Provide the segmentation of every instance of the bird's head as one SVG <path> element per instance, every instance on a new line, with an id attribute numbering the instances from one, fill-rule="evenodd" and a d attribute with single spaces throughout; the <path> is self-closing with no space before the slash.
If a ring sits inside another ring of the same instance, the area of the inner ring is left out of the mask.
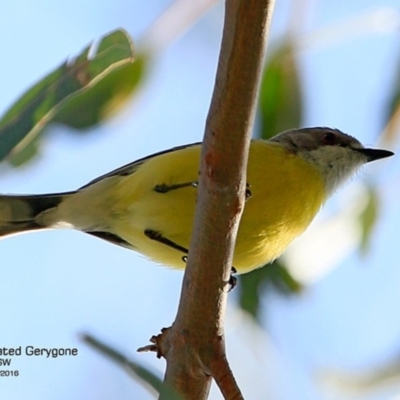
<path id="1" fill-rule="evenodd" d="M 290 153 L 295 154 L 314 165 L 321 173 L 325 181 L 326 188 L 328 193 L 333 191 L 336 187 L 353 174 L 359 167 L 368 162 L 391 156 L 395 153 L 386 150 L 366 148 L 355 138 L 336 129 L 321 127 L 314 128 L 305 128 L 286 131 L 272 138 L 271 141 L 276 142 L 284 146 Z"/>

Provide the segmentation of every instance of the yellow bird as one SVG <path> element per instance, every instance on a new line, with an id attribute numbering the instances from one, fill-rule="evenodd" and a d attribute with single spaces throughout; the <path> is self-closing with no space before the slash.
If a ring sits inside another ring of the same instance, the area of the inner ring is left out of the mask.
<path id="1" fill-rule="evenodd" d="M 201 143 L 174 148 L 140 159 L 96 179 L 74 192 L 40 195 L 0 195 L 0 238 L 22 232 L 53 228 L 73 228 L 134 250 L 162 264 L 178 268 L 184 268 L 192 231 L 196 201 Z M 237 237 L 233 264 L 238 273 L 245 273 L 271 262 L 282 253 L 292 240 L 304 232 L 330 194 L 343 182 L 365 163 L 394 155 L 391 151 L 364 148 L 358 140 L 335 129 L 323 128 L 304 128 L 284 132 L 267 141 L 253 140 L 250 146 L 247 175 L 248 194 Z"/>

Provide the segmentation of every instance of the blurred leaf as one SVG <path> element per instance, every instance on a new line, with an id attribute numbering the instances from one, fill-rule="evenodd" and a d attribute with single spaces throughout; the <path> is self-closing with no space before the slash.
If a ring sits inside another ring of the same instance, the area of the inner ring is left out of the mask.
<path id="1" fill-rule="evenodd" d="M 365 255 L 369 248 L 371 236 L 378 217 L 379 200 L 378 195 L 374 187 L 369 187 L 366 196 L 368 197 L 367 200 L 366 205 L 359 217 L 359 221 L 361 226 L 362 232 L 360 244 L 360 254 Z"/>
<path id="2" fill-rule="evenodd" d="M 183 400 L 175 391 L 165 386 L 162 379 L 145 367 L 127 358 L 124 354 L 101 341 L 89 334 L 82 335 L 82 340 L 105 356 L 109 358 L 125 369 L 141 383 L 146 385 L 152 392 L 157 394 L 162 393 L 168 394 L 168 399 L 175 400 Z"/>
<path id="3" fill-rule="evenodd" d="M 378 366 L 372 366 L 367 369 L 355 370 L 327 370 L 318 373 L 322 382 L 331 387 L 339 389 L 342 393 L 341 398 L 347 398 L 368 399 L 379 398 L 370 393 L 373 391 L 382 393 L 390 390 L 397 386 L 400 380 L 400 360 L 397 354 L 392 359 Z M 395 396 L 392 400 L 399 399 Z"/>
<path id="4" fill-rule="evenodd" d="M 303 109 L 302 104 L 302 92 L 297 63 L 294 52 L 294 46 L 288 41 L 270 53 L 271 55 L 265 66 L 260 89 L 260 99 L 259 103 L 261 120 L 261 137 L 267 139 L 283 131 L 301 126 Z"/>
<path id="5" fill-rule="evenodd" d="M 380 138 L 383 143 L 389 143 L 393 142 L 396 137 L 400 134 L 400 103 L 399 105 L 393 114 L 391 119 L 388 122 Z"/>
<path id="6" fill-rule="evenodd" d="M 126 80 L 127 66 L 132 67 L 134 62 L 133 47 L 130 39 L 124 31 L 117 30 L 104 37 L 100 42 L 94 54 L 90 54 L 92 46 L 87 46 L 80 55 L 73 60 L 67 61 L 54 71 L 48 75 L 30 89 L 8 110 L 0 121 L 0 160 L 4 159 L 18 145 L 17 149 L 25 145 L 47 125 L 57 115 L 63 123 L 75 126 L 80 124 L 73 122 L 76 116 L 71 113 L 61 113 L 61 108 L 65 105 L 69 105 L 69 111 L 73 110 L 73 99 L 81 95 L 86 95 L 86 91 L 93 88 L 95 94 L 96 94 L 96 85 L 112 73 L 113 77 L 109 81 L 117 80 L 117 70 L 122 71 L 122 75 Z M 126 87 L 121 93 L 110 89 L 102 91 L 103 95 L 112 94 L 113 98 L 104 98 L 98 101 L 97 106 L 90 109 L 86 103 L 83 112 L 100 114 L 98 104 L 103 103 L 102 111 L 114 109 L 110 104 L 118 104 L 121 98 L 126 98 Z M 86 117 L 86 123 L 85 127 L 89 126 L 87 121 L 99 121 L 92 117 Z M 139 73 L 131 80 L 137 83 Z M 133 88 L 131 81 L 127 86 Z M 99 91 L 97 95 L 102 95 Z"/>
<path id="7" fill-rule="evenodd" d="M 397 74 L 392 85 L 390 85 L 391 90 L 388 95 L 387 106 L 387 111 L 384 116 L 384 124 L 385 128 L 384 132 L 383 141 L 392 142 L 396 135 L 400 134 L 400 58 L 397 65 Z"/>
<path id="8" fill-rule="evenodd" d="M 66 100 L 65 104 L 54 116 L 53 121 L 69 126 L 76 129 L 85 129 L 97 124 L 116 113 L 126 102 L 142 81 L 146 62 L 145 55 L 138 55 L 134 63 L 126 64 L 114 69 L 95 85 L 79 95 Z"/>
<path id="9" fill-rule="evenodd" d="M 302 289 L 301 284 L 294 279 L 279 259 L 272 263 L 246 274 L 240 276 L 239 295 L 240 296 L 239 301 L 241 308 L 248 312 L 257 319 L 259 318 L 260 304 L 260 298 L 262 294 L 262 290 L 269 284 L 271 284 L 280 291 L 286 294 L 299 293 Z"/>
<path id="10" fill-rule="evenodd" d="M 27 145 L 23 146 L 17 151 L 12 153 L 8 156 L 7 161 L 10 164 L 14 167 L 19 167 L 35 157 L 39 154 L 40 143 L 43 135 L 43 131 L 39 131 L 38 133 L 32 136 Z"/>

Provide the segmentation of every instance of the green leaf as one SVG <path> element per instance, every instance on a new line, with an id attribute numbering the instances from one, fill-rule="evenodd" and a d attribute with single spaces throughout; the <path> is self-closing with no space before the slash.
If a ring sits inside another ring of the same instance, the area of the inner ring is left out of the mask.
<path id="1" fill-rule="evenodd" d="M 67 99 L 63 105 L 53 118 L 53 122 L 63 124 L 79 130 L 90 128 L 115 114 L 126 102 L 137 88 L 142 81 L 147 60 L 144 55 L 138 55 L 134 63 L 120 66 L 109 73 L 95 85 L 77 96 Z"/>
<path id="2" fill-rule="evenodd" d="M 7 159 L 7 162 L 14 167 L 19 167 L 35 157 L 39 154 L 40 143 L 42 139 L 43 135 L 43 131 L 40 131 L 30 139 L 28 144 L 20 147 L 18 151 L 13 152 Z"/>
<path id="3" fill-rule="evenodd" d="M 372 234 L 374 228 L 378 217 L 379 204 L 379 200 L 377 191 L 373 187 L 369 187 L 366 195 L 367 199 L 366 205 L 359 217 L 359 220 L 361 227 L 362 232 L 360 244 L 360 251 L 361 255 L 365 255 L 369 249 L 370 241 Z"/>
<path id="4" fill-rule="evenodd" d="M 127 68 L 134 65 L 133 47 L 130 38 L 123 30 L 117 30 L 102 38 L 96 50 L 91 56 L 91 45 L 87 46 L 79 56 L 72 60 L 66 62 L 48 75 L 30 89 L 8 110 L 0 121 L 0 160 L 4 159 L 16 146 L 20 148 L 26 144 L 57 116 L 61 122 L 74 126 L 80 125 L 72 121 L 76 117 L 70 113 L 60 111 L 64 105 L 68 106 L 70 111 L 73 110 L 73 100 L 78 96 L 85 94 L 93 88 L 95 95 L 96 86 L 112 73 L 116 74 L 118 69 L 126 79 Z M 109 89 L 108 92 L 104 90 L 102 95 L 111 94 L 111 98 L 104 97 L 99 101 L 98 106 L 91 109 L 86 103 L 84 108 L 81 101 L 80 105 L 84 112 L 101 114 L 98 110 L 112 109 L 111 103 L 116 102 L 116 97 L 126 98 L 126 91 L 122 94 Z M 85 119 L 86 127 L 90 125 L 87 121 L 99 121 L 89 116 Z M 138 75 L 134 75 L 133 81 L 138 81 Z M 117 79 L 115 75 L 109 81 Z"/>
<path id="5" fill-rule="evenodd" d="M 270 57 L 266 64 L 263 74 L 260 90 L 259 108 L 261 120 L 261 138 L 268 139 L 280 132 L 301 126 L 303 110 L 302 105 L 302 92 L 301 83 L 299 77 L 297 61 L 294 52 L 294 48 L 290 41 L 287 41 L 270 53 Z"/>
<path id="6" fill-rule="evenodd" d="M 399 58 L 397 65 L 396 73 L 393 84 L 390 86 L 392 90 L 389 94 L 388 103 L 388 107 L 386 108 L 387 112 L 385 116 L 385 125 L 387 124 L 400 107 L 400 60 Z"/>
<path id="7" fill-rule="evenodd" d="M 393 82 L 390 86 L 390 90 L 388 94 L 388 99 L 386 100 L 387 106 L 385 109 L 384 117 L 383 118 L 384 128 L 383 134 L 381 140 L 388 142 L 393 142 L 399 133 L 400 119 L 400 57 L 397 63 L 396 75 Z"/>
<path id="8" fill-rule="evenodd" d="M 151 389 L 153 393 L 168 395 L 167 398 L 173 400 L 184 400 L 172 388 L 168 387 L 163 383 L 162 379 L 147 368 L 133 361 L 127 357 L 121 352 L 104 343 L 96 338 L 89 334 L 83 334 L 82 339 L 83 341 L 122 367 L 133 376 L 137 380 Z"/>
<path id="9" fill-rule="evenodd" d="M 272 264 L 268 264 L 261 268 L 240 276 L 239 295 L 239 303 L 241 308 L 248 312 L 258 320 L 260 309 L 260 300 L 263 290 L 269 284 L 286 294 L 299 293 L 302 289 L 302 285 L 292 277 L 280 260 L 275 260 Z"/>

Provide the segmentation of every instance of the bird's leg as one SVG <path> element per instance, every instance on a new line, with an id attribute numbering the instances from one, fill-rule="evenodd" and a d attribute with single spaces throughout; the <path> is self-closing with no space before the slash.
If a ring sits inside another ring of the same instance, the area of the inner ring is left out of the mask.
<path id="1" fill-rule="evenodd" d="M 154 187 L 154 191 L 158 192 L 159 193 L 166 193 L 170 191 L 182 188 L 189 187 L 197 188 L 198 186 L 198 182 L 196 181 L 192 181 L 194 182 L 189 182 L 178 184 L 171 185 L 163 184 L 159 184 Z M 252 195 L 251 189 L 250 191 L 251 185 L 248 183 L 246 184 L 245 197 L 246 202 Z"/>
<path id="2" fill-rule="evenodd" d="M 233 275 L 237 273 L 237 272 L 236 268 L 232 266 L 231 268 L 231 272 L 229 280 L 230 289 L 228 290 L 231 291 L 236 287 L 237 283 L 237 278 Z M 251 185 L 248 183 L 246 183 L 245 196 L 245 203 L 250 197 L 251 199 L 252 194 L 251 189 L 250 191 Z"/>
<path id="3" fill-rule="evenodd" d="M 147 237 L 158 242 L 166 245 L 181 252 L 186 253 L 182 257 L 182 261 L 186 263 L 187 259 L 188 250 L 165 237 L 159 232 L 151 229 L 146 229 L 144 232 Z M 197 188 L 199 182 L 186 182 L 186 183 L 170 185 L 164 184 L 159 184 L 154 187 L 154 191 L 161 193 L 166 193 L 170 191 L 182 188 L 189 187 Z M 229 279 L 230 291 L 234 289 L 237 283 L 237 279 L 234 275 L 237 271 L 233 266 L 231 269 L 231 274 Z M 245 193 L 245 201 L 247 201 L 252 195 L 250 188 L 251 188 L 251 184 L 247 183 Z"/>
<path id="4" fill-rule="evenodd" d="M 150 239 L 166 245 L 174 249 L 182 252 L 186 254 L 188 254 L 188 250 L 184 247 L 177 244 L 169 239 L 165 237 L 159 232 L 155 230 L 149 229 L 145 229 L 144 234 Z M 187 256 L 183 256 L 182 260 L 185 261 L 183 258 Z"/>
<path id="5" fill-rule="evenodd" d="M 182 188 L 189 187 L 197 188 L 198 184 L 198 182 L 188 182 L 184 183 L 171 185 L 163 184 L 159 184 L 154 187 L 154 191 L 158 192 L 159 193 L 166 193 L 170 191 Z"/>
<path id="6" fill-rule="evenodd" d="M 237 273 L 237 270 L 232 265 L 231 270 L 231 272 L 229 280 L 230 289 L 228 290 L 231 291 L 236 287 L 237 283 L 237 279 L 233 274 Z"/>
<path id="7" fill-rule="evenodd" d="M 184 247 L 177 244 L 169 239 L 165 237 L 159 232 L 147 228 L 144 232 L 146 236 L 153 240 L 157 241 L 179 251 L 184 252 L 182 253 L 188 254 L 188 249 L 184 248 Z M 187 182 L 179 184 L 170 185 L 164 184 L 159 184 L 154 187 L 154 191 L 158 193 L 166 193 L 173 190 L 189 187 L 197 188 L 199 182 L 193 181 L 195 182 Z M 187 255 L 182 256 L 182 261 L 186 263 L 187 261 Z"/>
<path id="8" fill-rule="evenodd" d="M 237 284 L 237 279 L 233 274 L 237 273 L 237 270 L 233 267 L 231 267 L 231 272 L 230 277 L 228 282 L 230 287 L 229 288 L 228 292 L 232 291 L 236 286 Z M 182 257 L 182 260 L 186 263 L 188 259 L 187 255 L 186 255 Z"/>
<path id="9" fill-rule="evenodd" d="M 247 201 L 252 195 L 251 189 L 250 191 L 251 185 L 248 183 L 246 183 L 245 197 L 245 201 Z"/>

